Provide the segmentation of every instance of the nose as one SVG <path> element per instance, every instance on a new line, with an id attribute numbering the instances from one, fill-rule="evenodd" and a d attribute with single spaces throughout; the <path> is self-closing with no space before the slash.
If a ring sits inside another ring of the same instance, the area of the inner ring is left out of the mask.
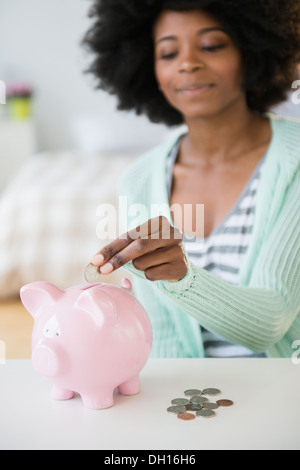
<path id="1" fill-rule="evenodd" d="M 205 68 L 205 64 L 201 58 L 199 57 L 199 53 L 193 49 L 189 48 L 182 54 L 182 59 L 179 66 L 179 71 L 182 72 L 191 73 L 201 69 Z"/>
<path id="2" fill-rule="evenodd" d="M 33 349 L 32 356 L 32 362 L 35 369 L 38 373 L 48 378 L 53 378 L 59 376 L 60 366 L 60 362 L 58 353 L 48 345 L 40 344 Z"/>

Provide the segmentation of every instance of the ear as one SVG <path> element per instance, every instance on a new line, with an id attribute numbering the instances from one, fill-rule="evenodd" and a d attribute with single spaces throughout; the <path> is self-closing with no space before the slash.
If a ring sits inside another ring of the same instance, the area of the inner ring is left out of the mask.
<path id="1" fill-rule="evenodd" d="M 23 304 L 30 314 L 35 318 L 36 318 L 40 315 L 41 307 L 47 303 L 52 303 L 58 300 L 58 299 L 64 292 L 52 284 L 45 282 L 36 282 L 23 286 L 20 291 L 20 297 Z"/>
<path id="2" fill-rule="evenodd" d="M 95 322 L 96 326 L 100 328 L 105 325 L 114 325 L 117 321 L 118 317 L 118 313 L 116 304 L 114 298 L 110 295 L 100 286 L 94 286 L 94 287 L 83 290 L 76 303 L 76 307 L 80 308 L 90 315 Z"/>

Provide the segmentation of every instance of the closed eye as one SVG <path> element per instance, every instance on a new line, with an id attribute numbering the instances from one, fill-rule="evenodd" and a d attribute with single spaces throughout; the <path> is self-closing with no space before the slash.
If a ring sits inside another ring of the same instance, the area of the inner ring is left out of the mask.
<path id="1" fill-rule="evenodd" d="M 202 50 L 210 52 L 215 52 L 219 50 L 223 49 L 227 46 L 224 44 L 219 44 L 221 45 L 209 46 L 203 47 Z"/>
<path id="2" fill-rule="evenodd" d="M 172 52 L 174 53 L 164 54 L 161 56 L 161 59 L 165 60 L 169 60 L 175 58 L 177 56 L 177 52 Z"/>
<path id="3" fill-rule="evenodd" d="M 207 52 L 216 52 L 225 48 L 226 46 L 226 44 L 218 44 L 220 45 L 206 46 L 201 47 L 201 50 Z M 178 54 L 178 52 L 176 50 L 175 52 L 163 54 L 161 55 L 161 59 L 164 60 L 171 60 L 177 56 Z"/>

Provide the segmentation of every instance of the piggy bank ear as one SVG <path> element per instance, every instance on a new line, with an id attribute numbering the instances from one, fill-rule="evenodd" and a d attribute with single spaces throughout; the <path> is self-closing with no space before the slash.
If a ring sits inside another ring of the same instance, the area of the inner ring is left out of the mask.
<path id="1" fill-rule="evenodd" d="M 64 292 L 52 284 L 45 282 L 36 282 L 23 286 L 20 291 L 20 297 L 23 304 L 28 311 L 34 318 L 38 317 L 41 310 L 41 307 L 47 303 L 52 303 L 56 301 Z"/>
<path id="2" fill-rule="evenodd" d="M 126 278 L 125 278 L 123 279 L 122 280 L 122 287 L 130 292 L 132 292 L 133 291 L 132 284 L 130 280 Z"/>
<path id="3" fill-rule="evenodd" d="M 116 323 L 118 316 L 117 307 L 113 297 L 107 293 L 104 289 L 99 286 L 94 287 L 85 289 L 84 288 L 76 303 L 76 307 L 81 309 L 88 313 L 95 322 L 96 326 L 100 328 L 105 325 L 112 325 Z"/>

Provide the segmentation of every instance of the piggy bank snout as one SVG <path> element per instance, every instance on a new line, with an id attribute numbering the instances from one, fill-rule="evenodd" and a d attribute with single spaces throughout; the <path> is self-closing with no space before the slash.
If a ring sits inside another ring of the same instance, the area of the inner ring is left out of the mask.
<path id="1" fill-rule="evenodd" d="M 48 378 L 52 378 L 58 376 L 60 369 L 60 363 L 58 353 L 54 349 L 47 345 L 41 344 L 35 347 L 32 352 L 32 362 L 35 369 L 38 373 Z"/>

